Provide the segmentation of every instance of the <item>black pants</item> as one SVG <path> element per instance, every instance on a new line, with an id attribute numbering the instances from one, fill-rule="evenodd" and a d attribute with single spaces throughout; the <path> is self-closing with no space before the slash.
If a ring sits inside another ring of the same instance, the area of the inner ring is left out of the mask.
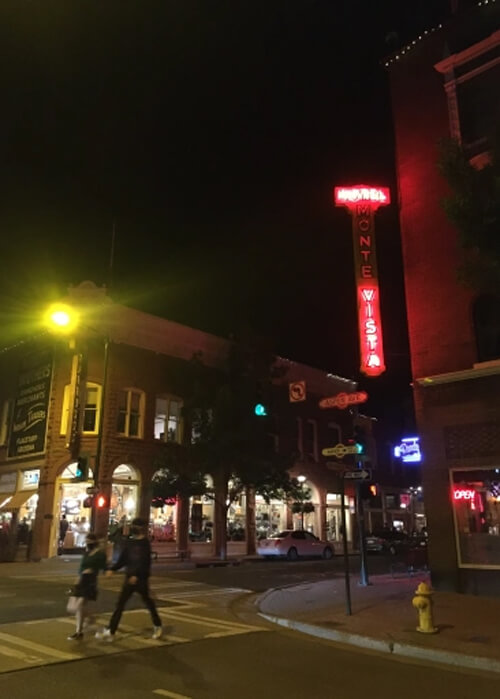
<path id="1" fill-rule="evenodd" d="M 156 606 L 150 595 L 148 583 L 148 579 L 138 579 L 137 583 L 131 584 L 126 580 L 120 593 L 116 608 L 110 620 L 109 629 L 112 634 L 116 632 L 124 609 L 127 602 L 135 591 L 139 594 L 150 613 L 154 626 L 161 626 L 162 623 L 157 611 Z"/>

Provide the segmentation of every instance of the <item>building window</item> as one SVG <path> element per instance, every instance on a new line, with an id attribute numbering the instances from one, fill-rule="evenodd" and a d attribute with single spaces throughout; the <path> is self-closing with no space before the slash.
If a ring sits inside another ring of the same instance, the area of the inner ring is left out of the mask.
<path id="1" fill-rule="evenodd" d="M 341 429 L 337 423 L 333 422 L 329 422 L 327 428 L 327 432 L 328 436 L 327 439 L 327 447 L 333 447 L 342 442 Z"/>
<path id="2" fill-rule="evenodd" d="M 461 567 L 475 567 L 500 568 L 500 467 L 487 469 L 473 470 L 452 470 L 452 480 L 451 496 L 453 505 L 459 561 Z"/>
<path id="3" fill-rule="evenodd" d="M 5 400 L 1 406 L 0 423 L 0 446 L 7 445 L 7 440 L 9 424 L 11 407 L 11 400 Z"/>
<path id="4" fill-rule="evenodd" d="M 97 434 L 99 430 L 102 387 L 98 384 L 90 382 L 86 384 L 86 393 L 82 429 L 84 434 Z M 70 414 L 72 392 L 70 383 L 64 387 L 60 434 L 66 436 L 69 426 L 68 422 Z"/>
<path id="5" fill-rule="evenodd" d="M 162 441 L 169 442 L 181 443 L 182 437 L 182 401 L 177 398 L 165 397 L 157 397 L 156 401 L 154 429 L 154 438 Z"/>
<path id="6" fill-rule="evenodd" d="M 317 434 L 317 424 L 316 420 L 308 419 L 305 426 L 305 443 L 304 445 L 306 457 L 314 461 L 318 461 Z"/>
<path id="7" fill-rule="evenodd" d="M 128 437 L 142 438 L 143 434 L 143 425 L 144 407 L 145 399 L 144 392 L 132 389 L 126 389 L 119 392 L 118 413 L 118 432 Z"/>

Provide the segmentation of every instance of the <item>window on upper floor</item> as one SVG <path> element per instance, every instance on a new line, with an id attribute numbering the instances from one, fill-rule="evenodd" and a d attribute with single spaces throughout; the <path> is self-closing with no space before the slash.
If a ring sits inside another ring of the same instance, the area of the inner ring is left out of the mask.
<path id="1" fill-rule="evenodd" d="M 500 358 L 500 299 L 493 295 L 486 294 L 478 297 L 475 301 L 473 307 L 473 318 L 477 352 L 477 361 L 480 362 L 488 361 Z"/>
<path id="2" fill-rule="evenodd" d="M 9 424 L 12 404 L 12 401 L 8 400 L 4 400 L 1 404 L 0 423 L 0 446 L 3 446 L 7 444 Z"/>
<path id="3" fill-rule="evenodd" d="M 296 445 L 296 449 L 299 455 L 299 458 L 303 459 L 303 421 L 301 417 L 297 417 L 295 422 L 295 426 L 294 443 Z"/>
<path id="4" fill-rule="evenodd" d="M 155 439 L 167 442 L 181 443 L 182 439 L 182 400 L 168 396 L 159 396 L 156 398 L 155 411 L 154 434 Z"/>
<path id="5" fill-rule="evenodd" d="M 84 434 L 97 434 L 99 430 L 102 387 L 98 384 L 90 382 L 86 383 L 86 394 L 84 411 L 83 416 L 82 430 Z M 67 384 L 64 388 L 60 433 L 62 435 L 66 435 L 69 428 L 70 405 L 72 392 L 71 391 L 71 385 Z"/>
<path id="6" fill-rule="evenodd" d="M 307 419 L 305 424 L 304 435 L 304 448 L 305 456 L 310 459 L 314 461 L 318 461 L 317 429 L 317 421 L 312 419 Z"/>
<path id="7" fill-rule="evenodd" d="M 119 392 L 118 411 L 118 422 L 117 429 L 118 433 L 128 437 L 143 438 L 143 428 L 145 404 L 145 396 L 144 392 L 137 389 L 124 389 Z"/>

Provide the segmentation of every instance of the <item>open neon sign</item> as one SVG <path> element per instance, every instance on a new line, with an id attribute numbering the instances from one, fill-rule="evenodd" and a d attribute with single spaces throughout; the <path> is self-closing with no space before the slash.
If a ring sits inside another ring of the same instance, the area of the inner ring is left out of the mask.
<path id="1" fill-rule="evenodd" d="M 360 355 L 360 371 L 369 376 L 377 376 L 385 371 L 378 280 L 375 243 L 374 214 L 378 207 L 390 203 L 390 193 L 388 188 L 380 188 L 364 185 L 357 185 L 352 187 L 335 187 L 334 196 L 336 206 L 346 206 L 351 213 L 353 238 L 355 273 L 357 296 Z"/>
<path id="2" fill-rule="evenodd" d="M 456 501 L 474 501 L 476 491 L 474 489 L 466 488 L 455 488 L 453 491 L 453 499 Z"/>

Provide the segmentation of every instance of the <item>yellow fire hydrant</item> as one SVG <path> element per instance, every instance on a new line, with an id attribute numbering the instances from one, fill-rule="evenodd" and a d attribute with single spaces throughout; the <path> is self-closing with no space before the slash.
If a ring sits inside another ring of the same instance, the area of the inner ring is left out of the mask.
<path id="1" fill-rule="evenodd" d="M 415 592 L 415 596 L 412 601 L 412 605 L 417 609 L 419 625 L 416 630 L 422 633 L 426 633 L 430 634 L 438 632 L 438 628 L 434 627 L 433 612 L 433 603 L 432 596 L 433 592 L 429 586 L 422 581 Z"/>

